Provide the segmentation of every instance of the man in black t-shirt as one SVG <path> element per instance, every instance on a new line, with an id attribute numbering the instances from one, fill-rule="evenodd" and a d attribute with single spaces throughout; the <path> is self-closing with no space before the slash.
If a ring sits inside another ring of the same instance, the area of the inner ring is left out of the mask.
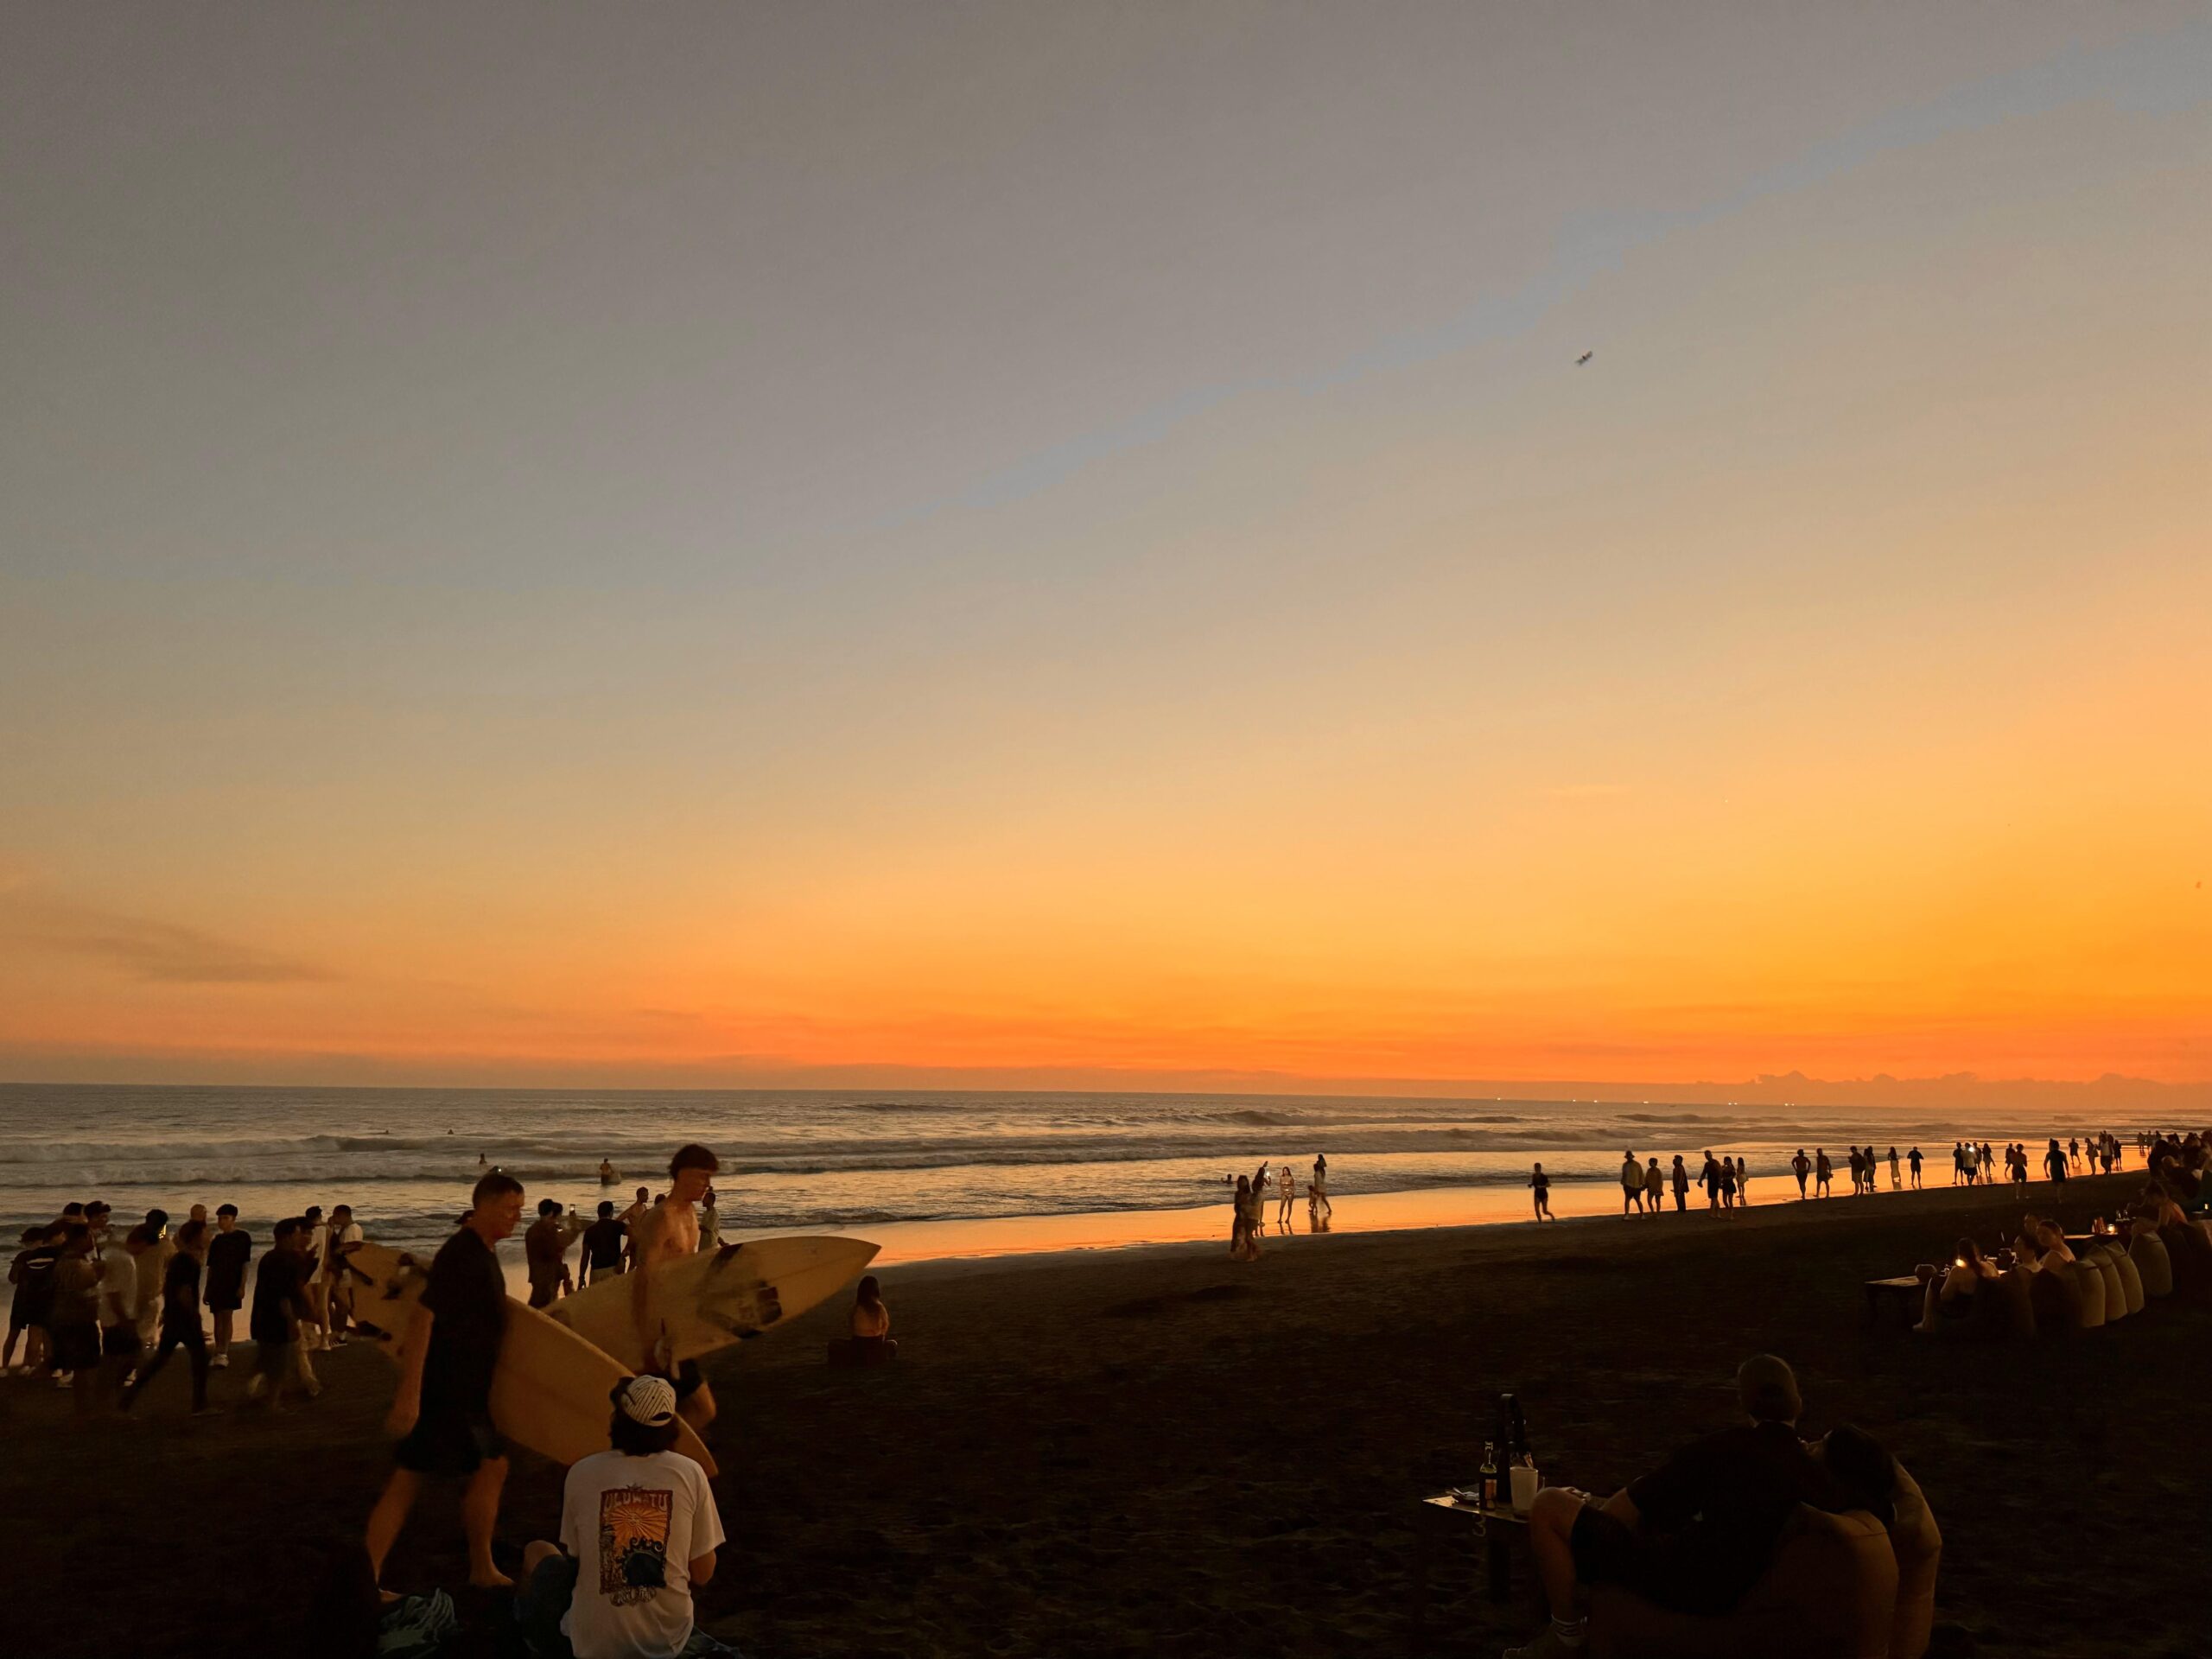
<path id="1" fill-rule="evenodd" d="M 246 1269 L 254 1249 L 252 1236 L 238 1226 L 238 1209 L 234 1204 L 224 1203 L 216 1211 L 216 1230 L 208 1241 L 204 1292 L 205 1304 L 213 1315 L 214 1342 L 211 1366 L 227 1369 L 234 1314 L 242 1306 Z"/>
<path id="2" fill-rule="evenodd" d="M 582 1281 L 585 1285 L 598 1278 L 622 1273 L 624 1266 L 624 1253 L 628 1230 L 625 1224 L 615 1217 L 612 1201 L 601 1201 L 597 1207 L 597 1219 L 582 1234 Z"/>
<path id="3" fill-rule="evenodd" d="M 212 1414 L 207 1396 L 207 1379 L 210 1363 L 200 1321 L 200 1268 L 210 1240 L 210 1230 L 203 1221 L 189 1221 L 176 1234 L 175 1249 L 165 1268 L 159 1338 L 153 1357 L 143 1366 L 123 1401 L 126 1409 L 141 1395 L 178 1347 L 186 1349 L 191 1369 L 193 1415 Z"/>
<path id="4" fill-rule="evenodd" d="M 1545 1659 L 1583 1651 L 1587 1624 L 1578 1613 L 1578 1592 L 1585 1586 L 1620 1583 L 1662 1608 L 1711 1615 L 1732 1609 L 1766 1571 L 1785 1522 L 1801 1503 L 1835 1514 L 1863 1505 L 1809 1452 L 1796 1433 L 1801 1402 L 1794 1375 L 1782 1359 L 1762 1354 L 1746 1361 L 1738 1372 L 1738 1393 L 1749 1422 L 1695 1442 L 1602 1503 L 1569 1488 L 1548 1488 L 1538 1493 L 1529 1516 L 1530 1549 L 1553 1612 L 1552 1625 L 1526 1649 L 1510 1650 L 1506 1659 Z"/>
<path id="5" fill-rule="evenodd" d="M 298 1379 L 297 1346 L 302 1324 L 311 1315 L 305 1288 L 307 1222 L 301 1217 L 281 1219 L 274 1227 L 272 1246 L 257 1269 L 248 1333 L 256 1346 L 256 1370 L 248 1388 L 248 1400 L 279 1408 L 285 1382 Z"/>
<path id="6" fill-rule="evenodd" d="M 491 1544 L 507 1465 L 505 1446 L 492 1422 L 488 1397 L 507 1318 L 507 1294 L 494 1247 L 513 1233 L 521 1216 L 524 1187 L 511 1176 L 493 1169 L 477 1182 L 468 1216 L 435 1257 L 399 1354 L 400 1380 L 386 1427 L 399 1438 L 395 1469 L 367 1523 L 365 1541 L 372 1568 L 378 1579 L 425 1476 L 466 1477 L 461 1508 L 467 1541 L 471 1586 L 491 1589 L 512 1585 L 492 1560 Z"/>

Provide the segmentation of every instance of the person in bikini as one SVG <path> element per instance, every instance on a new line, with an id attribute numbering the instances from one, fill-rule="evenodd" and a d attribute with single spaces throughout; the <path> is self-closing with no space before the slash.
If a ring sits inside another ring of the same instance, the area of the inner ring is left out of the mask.
<path id="1" fill-rule="evenodd" d="M 648 1370 L 668 1376 L 676 1389 L 680 1415 L 702 1432 L 716 1414 L 715 1402 L 694 1359 L 676 1360 L 667 1351 L 660 1311 L 654 1306 L 651 1282 L 654 1268 L 683 1260 L 698 1251 L 699 1224 L 693 1206 L 702 1198 L 720 1165 L 714 1152 L 696 1143 L 680 1147 L 670 1162 L 671 1187 L 664 1202 L 645 1211 L 631 1224 L 633 1261 L 632 1306 Z"/>

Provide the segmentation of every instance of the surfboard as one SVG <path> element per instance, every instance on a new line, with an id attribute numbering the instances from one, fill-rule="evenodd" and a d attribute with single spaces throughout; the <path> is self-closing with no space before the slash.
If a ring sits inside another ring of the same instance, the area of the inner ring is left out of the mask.
<path id="1" fill-rule="evenodd" d="M 866 1241 L 834 1236 L 798 1236 L 747 1241 L 701 1252 L 653 1269 L 649 1289 L 656 1324 L 675 1361 L 696 1358 L 798 1317 L 858 1277 L 881 1247 Z M 635 1320 L 633 1277 L 626 1274 L 598 1281 L 545 1310 L 550 1316 L 625 1364 L 645 1370 L 648 1361 Z"/>
<path id="2" fill-rule="evenodd" d="M 490 1400 L 494 1425 L 507 1440 L 565 1465 L 609 1448 L 610 1389 L 632 1371 L 573 1331 L 512 1296 Z M 365 1243 L 345 1258 L 355 1279 L 354 1319 L 395 1362 L 416 1313 L 431 1258 Z M 718 1471 L 711 1453 L 688 1423 L 682 1423 L 675 1449 L 690 1458 L 711 1476 Z"/>

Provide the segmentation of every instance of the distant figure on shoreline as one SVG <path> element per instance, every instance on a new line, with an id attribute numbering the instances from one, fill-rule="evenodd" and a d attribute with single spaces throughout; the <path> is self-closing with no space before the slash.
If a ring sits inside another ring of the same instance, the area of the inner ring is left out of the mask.
<path id="1" fill-rule="evenodd" d="M 1657 1157 L 1654 1155 L 1649 1159 L 1644 1173 L 1644 1182 L 1647 1212 L 1655 1217 L 1661 1213 L 1665 1179 L 1659 1164 Z"/>
<path id="2" fill-rule="evenodd" d="M 1533 1194 L 1534 1218 L 1540 1222 L 1546 1219 L 1557 1219 L 1551 1212 L 1548 1196 L 1549 1179 L 1544 1171 L 1541 1164 L 1540 1160 L 1534 1165 L 1528 1184 Z"/>
<path id="3" fill-rule="evenodd" d="M 1833 1166 L 1823 1147 L 1816 1147 L 1815 1165 L 1816 1196 L 1822 1198 L 1832 1196 Z"/>
<path id="4" fill-rule="evenodd" d="M 598 1170 L 598 1177 L 601 1185 L 611 1185 L 620 1180 L 620 1173 L 608 1160 L 603 1158 Z"/>
<path id="5" fill-rule="evenodd" d="M 1629 1214 L 1632 1209 L 1640 1214 L 1643 1210 L 1644 1187 L 1642 1166 L 1638 1164 L 1635 1154 L 1632 1150 L 1624 1152 L 1619 1176 L 1624 1195 L 1624 1216 Z"/>
<path id="6" fill-rule="evenodd" d="M 1286 1233 L 1290 1232 L 1293 1208 L 1295 1197 L 1295 1185 L 1291 1166 L 1285 1165 L 1280 1167 L 1278 1180 L 1279 1199 L 1277 1219 L 1278 1227 Z"/>
<path id="7" fill-rule="evenodd" d="M 1676 1213 L 1685 1213 L 1687 1206 L 1687 1193 L 1689 1184 L 1689 1177 L 1683 1158 L 1680 1154 L 1673 1156 L 1671 1177 Z"/>
<path id="8" fill-rule="evenodd" d="M 1908 1158 L 1910 1173 L 1910 1184 L 1913 1190 L 1922 1190 L 1923 1154 L 1916 1144 L 1910 1150 Z"/>
<path id="9" fill-rule="evenodd" d="M 1812 1166 L 1805 1154 L 1804 1149 L 1801 1147 L 1790 1160 L 1789 1166 L 1795 1176 L 1800 1192 L 1801 1202 L 1807 1198 L 1807 1182 Z"/>
<path id="10" fill-rule="evenodd" d="M 1232 1260 L 1248 1261 L 1257 1259 L 1259 1249 L 1253 1228 L 1252 1217 L 1253 1193 L 1249 1177 L 1239 1174 L 1232 1198 L 1233 1211 L 1230 1254 Z"/>
<path id="11" fill-rule="evenodd" d="M 1708 1211 L 1717 1211 L 1719 1206 L 1719 1171 L 1718 1162 L 1711 1150 L 1707 1148 L 1699 1181 L 1707 1193 Z"/>
<path id="12" fill-rule="evenodd" d="M 1893 1192 L 1901 1189 L 1898 1151 L 1892 1144 L 1888 1150 L 1887 1159 Z"/>
<path id="13" fill-rule="evenodd" d="M 1740 1203 L 1745 1206 L 1749 1206 L 1749 1177 L 1747 1166 L 1743 1158 L 1739 1154 L 1735 1160 L 1736 1182 Z"/>

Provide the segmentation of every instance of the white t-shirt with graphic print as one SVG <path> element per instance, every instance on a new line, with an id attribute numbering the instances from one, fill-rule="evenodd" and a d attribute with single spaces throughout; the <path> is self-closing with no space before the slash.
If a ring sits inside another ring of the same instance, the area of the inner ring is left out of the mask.
<path id="1" fill-rule="evenodd" d="M 694 1623 L 688 1563 L 722 1544 L 725 1536 L 705 1474 L 696 1463 L 671 1452 L 640 1458 L 611 1451 L 587 1456 L 571 1467 L 565 1480 L 560 1543 L 578 1565 L 574 1596 L 561 1626 L 578 1659 L 675 1659 L 690 1640 Z"/>

